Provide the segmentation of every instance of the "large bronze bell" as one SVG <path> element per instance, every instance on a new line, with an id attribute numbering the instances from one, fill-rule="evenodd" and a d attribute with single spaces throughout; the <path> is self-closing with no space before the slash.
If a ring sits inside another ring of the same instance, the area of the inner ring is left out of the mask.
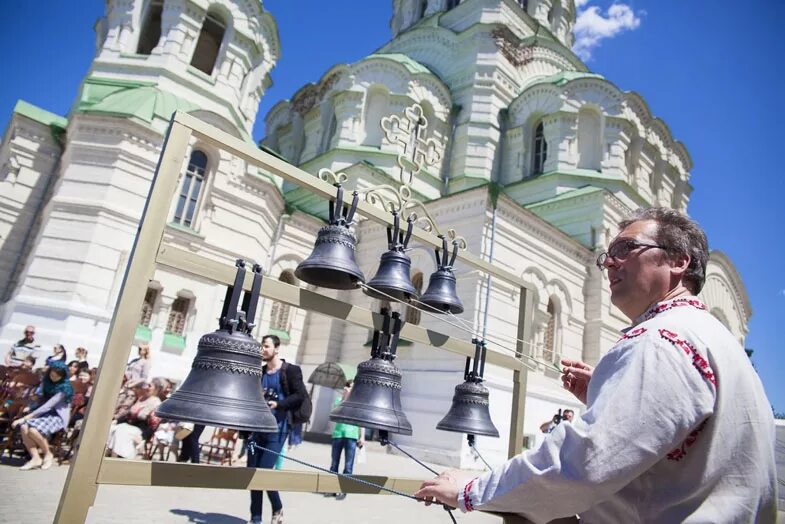
<path id="1" fill-rule="evenodd" d="M 411 280 L 410 274 L 411 266 L 411 260 L 405 252 L 413 230 L 413 221 L 411 215 L 407 221 L 407 229 L 405 233 L 400 229 L 400 218 L 397 212 L 393 212 L 394 220 L 393 228 L 387 228 L 388 246 L 388 251 L 381 256 L 380 265 L 375 277 L 369 281 L 364 289 L 365 293 L 377 299 L 388 300 L 392 297 L 397 300 L 407 302 L 412 298 L 418 298 L 418 293 Z"/>
<path id="2" fill-rule="evenodd" d="M 446 237 L 440 235 L 443 245 L 441 259 L 439 250 L 435 249 L 437 267 L 437 271 L 431 275 L 427 290 L 421 297 L 419 301 L 433 308 L 433 312 L 459 314 L 465 310 L 456 291 L 457 283 L 453 268 L 458 251 L 458 241 L 452 241 L 454 250 L 448 264 L 447 258 L 449 254 Z"/>
<path id="3" fill-rule="evenodd" d="M 474 339 L 475 347 L 475 354 L 474 363 L 471 371 L 469 370 L 471 358 L 467 357 L 464 377 L 465 382 L 456 386 L 451 408 L 442 420 L 437 424 L 436 428 L 441 430 L 476 435 L 483 435 L 495 437 L 499 437 L 499 432 L 491 420 L 489 410 L 489 390 L 482 384 L 486 351 L 485 342 Z"/>
<path id="4" fill-rule="evenodd" d="M 391 317 L 385 313 L 382 332 L 374 331 L 372 358 L 358 365 L 353 388 L 347 399 L 334 409 L 330 415 L 330 420 L 385 431 L 407 435 L 412 435 L 412 427 L 402 409 L 400 397 L 402 386 L 402 375 L 398 367 L 393 363 L 398 342 L 401 325 L 400 315 L 396 312 L 392 314 L 394 324 L 392 336 L 389 331 Z"/>
<path id="5" fill-rule="evenodd" d="M 357 239 L 351 228 L 354 215 L 358 204 L 359 196 L 357 192 L 353 192 L 353 200 L 347 211 L 344 206 L 342 185 L 337 184 L 337 192 L 336 201 L 329 201 L 329 224 L 319 230 L 313 251 L 309 257 L 298 265 L 294 274 L 301 280 L 310 284 L 331 289 L 354 289 L 361 283 L 365 283 L 365 277 L 356 262 L 355 255 Z"/>
<path id="6" fill-rule="evenodd" d="M 254 264 L 252 290 L 244 296 L 242 311 L 238 311 L 239 298 L 242 291 L 245 274 L 245 262 L 238 260 L 234 285 L 228 287 L 218 330 L 201 337 L 191 371 L 181 386 L 156 411 L 157 416 L 164 420 L 184 421 L 248 431 L 273 432 L 278 430 L 277 422 L 264 399 L 261 383 L 262 374 L 261 345 L 251 336 L 261 285 L 261 267 Z"/>

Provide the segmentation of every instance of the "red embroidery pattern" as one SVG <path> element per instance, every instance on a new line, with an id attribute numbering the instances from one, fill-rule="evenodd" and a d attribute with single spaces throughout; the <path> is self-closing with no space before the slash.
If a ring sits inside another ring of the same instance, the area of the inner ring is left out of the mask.
<path id="1" fill-rule="evenodd" d="M 464 507 L 467 512 L 474 510 L 473 504 L 470 495 L 470 491 L 476 479 L 473 479 L 465 486 L 463 494 Z"/>
<path id="2" fill-rule="evenodd" d="M 644 316 L 643 321 L 648 320 L 665 311 L 675 308 L 675 307 L 688 306 L 694 307 L 700 310 L 706 310 L 707 308 L 700 300 L 693 298 L 680 298 L 659 304 L 655 307 L 647 312 Z"/>
<path id="3" fill-rule="evenodd" d="M 675 333 L 665 329 L 659 329 L 659 333 L 661 337 L 670 342 L 676 347 L 682 349 L 688 357 L 691 357 L 693 365 L 705 379 L 709 381 L 716 389 L 717 383 L 716 378 L 713 372 L 705 358 L 699 354 L 695 347 L 685 340 L 681 338 Z"/>
<path id="4" fill-rule="evenodd" d="M 623 334 L 619 341 L 623 340 L 627 340 L 635 338 L 647 332 L 647 329 L 644 327 L 638 327 Z"/>
<path id="5" fill-rule="evenodd" d="M 708 420 L 708 419 L 702 422 L 699 427 L 692 431 L 682 443 L 680 447 L 673 450 L 667 454 L 667 460 L 679 461 L 687 455 L 687 449 L 693 445 L 696 441 L 698 436 L 704 428 Z"/>

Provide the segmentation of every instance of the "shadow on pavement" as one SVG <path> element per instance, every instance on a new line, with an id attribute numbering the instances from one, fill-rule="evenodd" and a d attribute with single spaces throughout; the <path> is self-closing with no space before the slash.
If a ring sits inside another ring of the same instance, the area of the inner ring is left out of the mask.
<path id="1" fill-rule="evenodd" d="M 220 513 L 205 513 L 197 511 L 178 509 L 170 509 L 171 514 L 188 517 L 188 522 L 199 524 L 246 524 L 247 520 L 233 516 Z"/>

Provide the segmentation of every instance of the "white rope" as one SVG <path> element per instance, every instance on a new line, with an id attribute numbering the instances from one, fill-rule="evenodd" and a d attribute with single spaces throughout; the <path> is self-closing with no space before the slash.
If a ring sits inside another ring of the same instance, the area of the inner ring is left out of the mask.
<path id="1" fill-rule="evenodd" d="M 475 329 L 468 329 L 460 324 L 453 323 L 447 320 L 441 311 L 427 304 L 423 304 L 430 308 L 440 312 L 441 314 L 432 313 L 407 302 L 405 302 L 393 296 L 371 287 L 366 284 L 360 283 L 361 288 L 370 290 L 374 293 L 381 295 L 395 302 L 415 309 L 440 321 L 448 324 L 475 337 L 479 336 Z M 525 354 L 520 351 L 516 348 L 511 348 L 488 338 L 484 338 L 486 342 L 494 345 L 512 354 L 516 359 L 525 358 L 537 364 L 554 369 L 561 372 L 560 368 L 554 364 L 545 362 Z M 517 338 L 514 340 L 532 348 L 536 348 L 536 344 Z M 424 303 L 414 300 L 418 303 L 422 304 Z M 453 318 L 457 318 L 453 314 Z"/>

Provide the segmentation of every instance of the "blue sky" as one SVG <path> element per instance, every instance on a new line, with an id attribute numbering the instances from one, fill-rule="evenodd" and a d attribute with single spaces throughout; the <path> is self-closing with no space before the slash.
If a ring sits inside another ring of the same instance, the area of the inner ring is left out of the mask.
<path id="1" fill-rule="evenodd" d="M 653 113 L 666 121 L 675 138 L 685 143 L 695 163 L 691 179 L 694 189 L 688 212 L 706 228 L 712 249 L 720 249 L 732 259 L 746 284 L 753 310 L 747 346 L 755 351 L 753 358 L 775 410 L 785 413 L 784 346 L 779 329 L 785 329 L 785 202 L 785 179 L 778 155 L 783 153 L 785 110 L 779 94 L 783 88 L 785 45 L 776 25 L 785 19 L 785 2 L 748 0 L 742 4 L 728 0 L 660 0 L 616 2 L 582 0 L 582 53 L 591 55 L 588 65 L 624 90 L 635 90 L 646 99 Z M 3 6 L 6 29 L 0 33 L 0 48 L 6 49 L 0 68 L 4 81 L 0 85 L 0 119 L 7 120 L 18 98 L 65 116 L 94 55 L 93 23 L 103 12 L 103 0 L 53 1 L 7 2 Z M 253 137 L 264 136 L 262 117 L 276 102 L 289 97 L 304 84 L 317 80 L 332 64 L 357 61 L 388 41 L 392 1 L 335 0 L 327 3 L 310 0 L 270 0 L 263 3 L 278 21 L 282 52 L 278 67 L 272 71 L 273 84 L 263 99 Z"/>

